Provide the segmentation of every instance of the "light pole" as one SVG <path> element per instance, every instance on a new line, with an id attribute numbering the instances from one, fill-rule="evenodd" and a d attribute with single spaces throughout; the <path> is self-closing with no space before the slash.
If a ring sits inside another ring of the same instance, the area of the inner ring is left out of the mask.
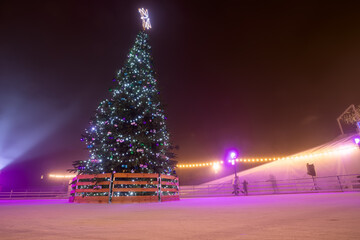
<path id="1" fill-rule="evenodd" d="M 360 138 L 358 137 L 354 139 L 355 144 L 357 144 L 360 149 Z"/>
<path id="2" fill-rule="evenodd" d="M 237 154 L 236 152 L 232 152 L 230 153 L 231 161 L 232 165 L 234 165 L 234 176 L 235 174 L 234 179 L 233 186 L 234 190 L 233 193 L 234 193 L 236 197 L 237 196 L 239 195 L 239 185 L 238 187 L 239 183 L 237 174 L 236 161 Z"/>
<path id="3" fill-rule="evenodd" d="M 237 171 L 236 166 L 236 153 L 235 152 L 231 152 L 230 156 L 232 160 L 232 165 L 234 165 L 234 169 L 235 179 L 237 178 L 237 173 L 236 169 Z"/>

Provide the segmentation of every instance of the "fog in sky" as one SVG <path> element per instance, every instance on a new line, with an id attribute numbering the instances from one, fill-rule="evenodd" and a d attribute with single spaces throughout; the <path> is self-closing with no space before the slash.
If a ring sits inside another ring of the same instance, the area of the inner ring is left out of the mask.
<path id="1" fill-rule="evenodd" d="M 51 172 L 65 172 L 74 160 L 87 159 L 88 153 L 80 138 L 99 102 L 108 96 L 108 90 L 117 71 L 121 68 L 141 26 L 137 9 L 141 7 L 148 8 L 153 28 L 149 33 L 162 101 L 165 105 L 172 142 L 180 147 L 178 158 L 179 163 L 212 161 L 221 159 L 228 148 L 236 147 L 244 157 L 268 157 L 292 154 L 326 142 L 340 134 L 336 119 L 350 104 L 360 104 L 360 67 L 360 25 L 359 4 L 345 1 L 224 1 L 212 3 L 208 1 L 0 1 L 0 180 L 5 184 L 21 184 L 24 179 L 29 182 Z M 182 172 L 184 177 L 198 182 L 197 172 L 192 171 L 190 175 Z M 201 170 L 200 178 L 207 170 Z"/>

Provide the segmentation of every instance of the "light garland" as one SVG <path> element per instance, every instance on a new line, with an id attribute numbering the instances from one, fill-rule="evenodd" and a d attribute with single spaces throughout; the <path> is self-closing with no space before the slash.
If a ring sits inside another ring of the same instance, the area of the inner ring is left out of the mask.
<path id="1" fill-rule="evenodd" d="M 202 163 L 186 164 L 181 165 L 177 165 L 177 167 L 182 168 L 195 167 L 199 167 L 214 166 L 221 164 L 224 164 L 224 161 L 214 161 L 212 162 Z"/>
<path id="2" fill-rule="evenodd" d="M 61 175 L 53 174 L 49 174 L 50 179 L 51 178 L 64 179 L 71 179 L 77 176 L 75 175 Z"/>
<path id="3" fill-rule="evenodd" d="M 327 151 L 313 154 L 297 155 L 285 157 L 262 158 L 238 158 L 234 160 L 228 160 L 229 163 L 236 162 L 244 162 L 248 163 L 251 162 L 251 163 L 255 162 L 259 163 L 264 162 L 269 162 L 283 160 L 291 160 L 306 159 L 319 157 L 342 153 L 342 154 L 346 154 L 353 150 L 358 149 L 358 147 L 352 146 L 353 147 L 342 148 L 332 151 Z M 200 163 L 178 164 L 177 167 L 180 168 L 186 168 L 207 167 L 212 166 L 215 164 L 224 164 L 224 161 L 214 161 L 212 162 Z"/>

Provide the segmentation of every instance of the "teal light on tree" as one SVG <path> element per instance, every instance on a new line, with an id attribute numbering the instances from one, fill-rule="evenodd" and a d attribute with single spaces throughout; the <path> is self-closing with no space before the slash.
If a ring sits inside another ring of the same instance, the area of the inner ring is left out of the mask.
<path id="1" fill-rule="evenodd" d="M 160 101 L 150 51 L 151 47 L 148 41 L 148 35 L 145 30 L 139 32 L 136 38 L 135 43 L 131 49 L 123 68 L 119 72 L 114 80 L 115 84 L 110 90 L 111 97 L 101 102 L 98 107 L 94 117 L 90 120 L 90 125 L 85 131 L 81 140 L 85 142 L 90 154 L 89 160 L 83 161 L 75 161 L 73 165 L 76 171 L 80 173 L 87 173 L 126 172 L 161 173 L 172 174 L 176 163 L 173 159 L 175 158 L 174 149 L 170 142 L 169 135 L 166 125 L 166 119 L 163 108 Z"/>

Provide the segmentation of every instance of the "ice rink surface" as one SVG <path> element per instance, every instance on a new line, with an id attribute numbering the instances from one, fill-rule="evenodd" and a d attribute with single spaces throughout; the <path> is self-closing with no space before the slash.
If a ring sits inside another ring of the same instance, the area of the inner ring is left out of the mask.
<path id="1" fill-rule="evenodd" d="M 64 240 L 69 239 L 179 239 L 222 239 L 226 240 L 235 239 L 350 239 L 360 239 L 360 192 L 350 193 L 324 193 L 250 196 L 184 199 L 173 202 L 134 204 L 79 204 L 69 203 L 65 200 L 0 200 L 0 240 L 15 239 L 60 239 Z"/>

